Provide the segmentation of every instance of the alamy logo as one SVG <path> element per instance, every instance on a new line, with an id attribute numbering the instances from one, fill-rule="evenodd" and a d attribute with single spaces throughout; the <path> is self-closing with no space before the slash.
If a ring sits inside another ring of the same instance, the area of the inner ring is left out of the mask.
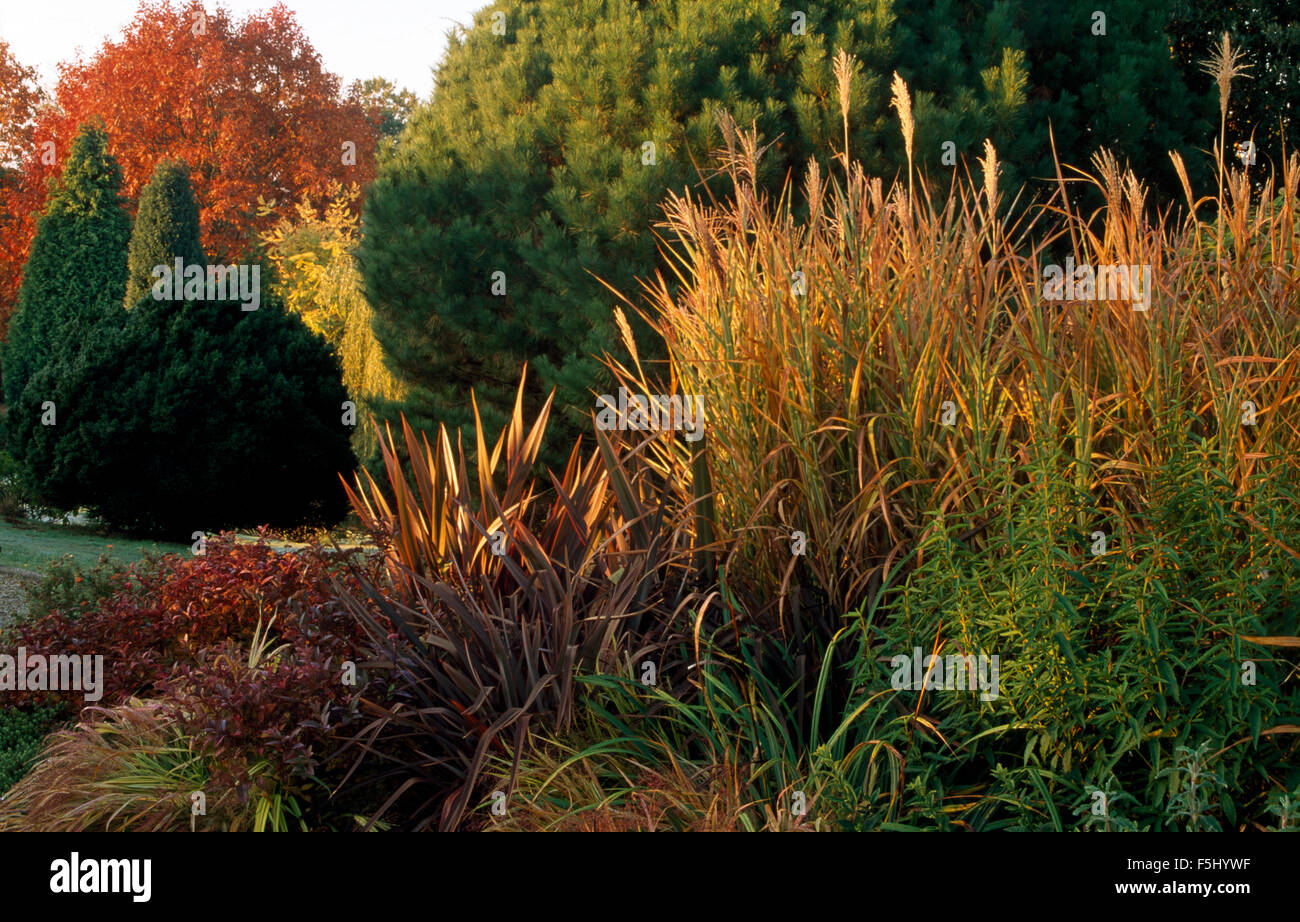
<path id="1" fill-rule="evenodd" d="M 999 698 L 999 656 L 949 654 L 946 658 L 935 653 L 923 657 L 921 647 L 915 647 L 911 655 L 899 654 L 890 658 L 890 667 L 894 670 L 890 685 L 896 690 L 935 690 L 952 691 L 956 690 L 981 691 L 980 700 L 991 701 Z"/>
<path id="2" fill-rule="evenodd" d="M 613 429 L 626 430 L 684 430 L 686 441 L 695 442 L 703 436 L 704 417 L 703 398 L 698 395 L 649 395 L 629 394 L 625 388 L 620 387 L 618 400 L 607 394 L 598 396 L 596 402 L 597 409 L 596 422 L 597 428 L 606 431 Z"/>
<path id="3" fill-rule="evenodd" d="M 155 300 L 190 301 L 202 300 L 217 301 L 233 300 L 241 302 L 243 311 L 256 311 L 260 305 L 260 264 L 220 265 L 186 265 L 178 256 L 173 266 L 157 265 L 150 272 L 156 280 L 151 290 Z"/>
<path id="4" fill-rule="evenodd" d="M 101 699 L 103 688 L 103 655 L 49 655 L 35 654 L 28 656 L 25 647 L 19 646 L 16 657 L 8 654 L 0 654 L 0 691 L 82 691 L 84 700 L 92 703 Z"/>
<path id="5" fill-rule="evenodd" d="M 1150 265 L 1102 265 L 1095 267 L 1087 263 L 1076 265 L 1072 257 L 1067 257 L 1064 266 L 1050 264 L 1044 267 L 1042 296 L 1046 300 L 1085 301 L 1090 300 L 1115 300 L 1132 302 L 1134 311 L 1145 311 L 1149 308 L 1152 282 Z"/>
<path id="6" fill-rule="evenodd" d="M 51 863 L 50 870 L 54 872 L 50 881 L 50 890 L 54 893 L 130 893 L 134 902 L 148 902 L 151 895 L 151 859 L 81 859 L 78 852 L 72 852 L 69 859 L 57 859 Z"/>

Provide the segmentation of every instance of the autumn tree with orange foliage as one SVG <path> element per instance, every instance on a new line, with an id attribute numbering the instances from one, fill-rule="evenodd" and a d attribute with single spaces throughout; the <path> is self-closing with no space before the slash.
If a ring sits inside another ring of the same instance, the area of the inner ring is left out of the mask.
<path id="1" fill-rule="evenodd" d="M 12 55 L 8 43 L 0 38 L 0 267 L 20 266 L 25 260 L 39 210 L 39 198 L 25 181 L 21 167 L 25 159 L 34 154 L 33 135 L 36 120 L 43 98 L 34 70 L 24 66 Z M 0 271 L 0 337 L 3 335 L 18 294 L 18 272 Z"/>
<path id="2" fill-rule="evenodd" d="M 327 71 L 293 16 L 283 5 L 235 21 L 227 10 L 192 2 L 143 4 L 119 40 L 106 42 L 91 60 L 61 65 L 55 107 L 38 117 L 30 139 L 36 149 L 24 159 L 22 181 L 40 194 L 18 203 L 24 210 L 12 215 L 19 237 L 0 253 L 0 299 L 0 315 L 10 312 L 34 226 L 29 216 L 43 207 L 47 178 L 59 174 L 78 125 L 100 117 L 108 134 L 110 151 L 123 168 L 123 193 L 134 201 L 161 159 L 179 159 L 189 166 L 199 211 L 203 245 L 213 262 L 231 262 L 249 252 L 274 220 L 257 214 L 258 198 L 295 202 L 306 196 L 323 196 L 334 182 L 365 184 L 373 177 L 378 120 L 353 92 L 344 96 L 340 78 Z M 54 156 L 39 156 L 46 141 L 54 141 Z"/>

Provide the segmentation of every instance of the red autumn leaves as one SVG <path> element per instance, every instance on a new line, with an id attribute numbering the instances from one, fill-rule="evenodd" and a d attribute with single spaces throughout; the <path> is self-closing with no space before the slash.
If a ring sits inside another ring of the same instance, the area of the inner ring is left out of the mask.
<path id="1" fill-rule="evenodd" d="M 6 326 L 16 300 L 19 280 L 49 178 L 58 175 L 72 140 L 82 123 L 101 119 L 124 176 L 124 195 L 133 201 L 160 160 L 175 157 L 189 164 L 200 214 L 203 245 L 211 257 L 224 262 L 241 256 L 275 217 L 257 215 L 259 198 L 288 203 L 306 196 L 322 196 L 332 181 L 365 184 L 373 177 L 378 117 L 353 96 L 342 97 L 339 77 L 327 72 L 289 10 L 282 6 L 237 21 L 219 7 L 208 10 L 196 0 L 182 4 L 144 4 L 121 38 L 107 41 L 90 60 L 61 65 L 52 106 L 38 110 L 35 84 L 0 43 L 0 165 L 17 157 L 17 171 L 0 171 L 0 324 Z"/>

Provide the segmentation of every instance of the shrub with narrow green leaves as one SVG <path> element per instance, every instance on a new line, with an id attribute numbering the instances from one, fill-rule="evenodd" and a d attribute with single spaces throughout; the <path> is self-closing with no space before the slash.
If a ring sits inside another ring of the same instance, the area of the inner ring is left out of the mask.
<path id="1" fill-rule="evenodd" d="M 508 818 L 484 821 L 503 829 L 1156 830 L 1280 829 L 1295 826 L 1300 695 L 1294 639 L 1300 633 L 1300 564 L 1285 548 L 1300 542 L 1300 470 L 1281 462 L 1239 496 L 1207 446 L 1190 439 L 1155 475 L 1156 491 L 1149 513 L 1121 527 L 1074 487 L 1063 457 L 1046 452 L 1002 471 L 1006 502 L 981 513 L 943 515 L 876 606 L 846 616 L 841 629 L 815 657 L 797 658 L 772 635 L 732 637 L 724 627 L 683 653 L 697 661 L 688 680 L 648 687 L 628 672 L 580 677 L 577 716 L 570 732 L 538 740 L 518 769 L 503 755 L 492 771 L 512 792 Z M 1110 535 L 1105 552 L 1094 555 L 1096 530 Z"/>
<path id="2" fill-rule="evenodd" d="M 1047 452 L 1006 471 L 1002 504 L 982 514 L 941 515 L 921 548 L 921 560 L 870 627 L 870 648 L 858 659 L 857 685 L 889 693 L 882 703 L 925 715 L 930 725 L 899 740 L 908 763 L 918 767 L 915 779 L 938 800 L 960 786 L 966 807 L 930 819 L 996 828 L 1229 829 L 1267 821 L 1272 797 L 1295 789 L 1300 699 L 1296 652 L 1286 643 L 1300 632 L 1300 565 L 1285 549 L 1300 539 L 1300 470 L 1279 458 L 1238 492 L 1210 443 L 1187 439 L 1154 475 L 1150 507 L 1131 516 L 1100 508 L 1072 483 L 1067 458 Z M 916 648 L 943 656 L 998 656 L 997 695 L 991 700 L 953 688 L 891 690 L 893 656 L 913 656 Z M 1201 775 L 1206 790 L 1191 789 L 1193 772 Z"/>

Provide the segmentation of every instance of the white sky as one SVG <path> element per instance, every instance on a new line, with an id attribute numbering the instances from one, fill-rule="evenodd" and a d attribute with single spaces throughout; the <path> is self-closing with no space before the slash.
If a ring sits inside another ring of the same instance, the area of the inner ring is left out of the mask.
<path id="1" fill-rule="evenodd" d="M 345 87 L 351 80 L 382 76 L 426 99 L 432 88 L 432 70 L 446 48 L 446 34 L 457 22 L 468 25 L 474 12 L 491 0 L 285 0 L 327 70 L 341 76 Z M 51 90 L 57 80 L 57 63 L 74 59 L 79 48 L 89 59 L 109 36 L 116 39 L 135 16 L 137 0 L 0 0 L 0 32 L 21 64 L 38 68 L 42 85 Z M 205 0 L 205 8 L 226 7 L 235 19 L 274 6 L 273 0 Z"/>

